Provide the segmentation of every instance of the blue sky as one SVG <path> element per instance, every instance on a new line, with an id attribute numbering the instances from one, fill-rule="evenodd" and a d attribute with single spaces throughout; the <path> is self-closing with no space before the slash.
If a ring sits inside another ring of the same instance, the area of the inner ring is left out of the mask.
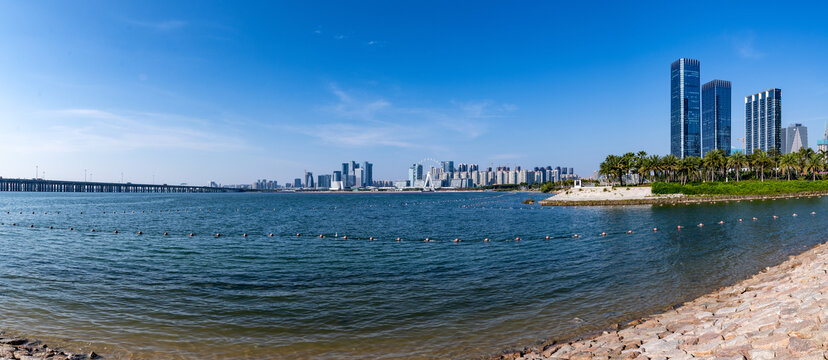
<path id="1" fill-rule="evenodd" d="M 811 146 L 822 135 L 828 115 L 828 22 L 824 19 L 828 6 L 819 2 L 617 2 L 332 2 L 16 1 L 0 0 L 0 177 L 33 177 L 37 165 L 48 178 L 82 179 L 85 168 L 95 181 L 125 181 L 203 184 L 213 180 L 223 183 L 249 183 L 261 177 L 285 182 L 300 176 L 303 170 L 327 174 L 346 160 L 372 161 L 377 179 L 405 179 L 409 165 L 426 157 L 481 165 L 568 166 L 589 177 L 606 154 L 640 150 L 665 155 L 669 150 L 669 64 L 679 57 L 700 59 L 702 82 L 718 79 L 733 81 L 733 139 L 744 137 L 744 96 L 776 86 L 783 90 L 783 125 L 799 121 L 809 127 Z"/>

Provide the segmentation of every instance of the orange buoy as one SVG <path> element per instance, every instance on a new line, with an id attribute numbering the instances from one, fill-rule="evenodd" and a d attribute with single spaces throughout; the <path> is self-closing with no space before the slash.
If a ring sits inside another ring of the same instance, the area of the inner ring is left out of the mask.
<path id="1" fill-rule="evenodd" d="M 91 229 L 91 232 L 95 232 L 96 230 L 95 229 Z"/>
<path id="2" fill-rule="evenodd" d="M 243 237 L 247 237 L 247 233 L 243 233 L 242 235 Z"/>
<path id="3" fill-rule="evenodd" d="M 603 236 L 606 236 L 606 232 L 603 232 L 599 235 Z"/>
<path id="4" fill-rule="evenodd" d="M 755 217 L 751 218 L 755 221 L 758 219 Z"/>
<path id="5" fill-rule="evenodd" d="M 549 237 L 548 235 L 544 238 L 548 240 L 549 238 L 550 240 L 550 235 Z"/>
<path id="6" fill-rule="evenodd" d="M 396 241 L 399 242 L 401 241 L 401 238 L 397 237 L 399 238 L 396 238 Z"/>
<path id="7" fill-rule="evenodd" d="M 489 238 L 485 238 L 484 241 L 485 242 L 489 242 Z"/>
<path id="8" fill-rule="evenodd" d="M 324 236 L 325 235 L 321 234 L 317 237 L 322 238 L 324 238 Z"/>
<path id="9" fill-rule="evenodd" d="M 740 222 L 742 222 L 744 220 L 740 218 L 740 219 L 737 220 Z"/>
<path id="10" fill-rule="evenodd" d="M 138 230 L 137 235 L 142 235 L 142 233 L 143 232 L 139 231 Z M 71 228 L 70 229 L 71 231 Z"/>
<path id="11" fill-rule="evenodd" d="M 720 224 L 724 224 L 724 221 L 720 220 L 719 223 Z"/>
<path id="12" fill-rule="evenodd" d="M 678 224 L 677 229 L 681 229 L 682 227 L 683 226 L 679 225 Z"/>
<path id="13" fill-rule="evenodd" d="M 302 235 L 299 233 L 296 234 L 297 238 L 298 237 Z"/>
<path id="14" fill-rule="evenodd" d="M 653 228 L 654 233 L 655 232 L 658 231 L 658 228 Z"/>
<path id="15" fill-rule="evenodd" d="M 516 237 L 515 240 L 516 241 L 520 241 L 521 240 L 520 237 Z"/>
<path id="16" fill-rule="evenodd" d="M 699 223 L 698 226 L 699 227 L 703 227 L 704 226 L 703 223 Z"/>
<path id="17" fill-rule="evenodd" d="M 342 235 L 344 236 L 341 238 L 346 239 L 348 238 L 347 235 Z"/>
<path id="18" fill-rule="evenodd" d="M 114 230 L 114 234 L 118 234 L 119 233 L 118 230 Z"/>
<path id="19" fill-rule="evenodd" d="M 220 233 L 216 233 L 215 237 L 219 237 L 222 235 Z"/>
<path id="20" fill-rule="evenodd" d="M 578 238 L 580 236 L 578 234 L 574 234 L 573 236 L 574 238 Z"/>
<path id="21" fill-rule="evenodd" d="M 798 216 L 795 212 L 792 216 L 794 217 Z"/>
<path id="22" fill-rule="evenodd" d="M 455 238 L 454 241 L 455 243 L 460 242 L 459 238 Z"/>
<path id="23" fill-rule="evenodd" d="M 776 219 L 779 217 L 775 215 L 774 214 L 773 218 Z"/>
<path id="24" fill-rule="evenodd" d="M 271 233 L 270 232 L 269 237 L 273 237 L 274 235 L 275 234 Z"/>
<path id="25" fill-rule="evenodd" d="M 816 213 L 812 211 L 811 214 L 811 215 L 815 215 Z"/>
<path id="26" fill-rule="evenodd" d="M 628 230 L 627 232 L 628 234 L 632 234 L 634 232 L 632 230 Z"/>
<path id="27" fill-rule="evenodd" d="M 369 241 L 374 241 L 374 237 L 369 237 Z"/>
<path id="28" fill-rule="evenodd" d="M 189 233 L 189 236 L 192 237 L 194 236 L 194 233 Z"/>
<path id="29" fill-rule="evenodd" d="M 428 242 L 431 240 L 429 238 L 424 238 L 426 239 L 423 241 Z"/>

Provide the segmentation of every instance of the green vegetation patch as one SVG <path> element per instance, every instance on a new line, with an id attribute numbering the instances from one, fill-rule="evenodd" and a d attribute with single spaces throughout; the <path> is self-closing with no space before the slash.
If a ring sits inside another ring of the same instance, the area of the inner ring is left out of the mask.
<path id="1" fill-rule="evenodd" d="M 804 180 L 782 181 L 768 180 L 763 182 L 757 181 L 721 182 L 696 182 L 683 185 L 676 183 L 657 182 L 652 184 L 652 190 L 653 194 L 674 194 L 697 195 L 762 195 L 792 193 L 828 191 L 828 180 L 808 181 Z"/>

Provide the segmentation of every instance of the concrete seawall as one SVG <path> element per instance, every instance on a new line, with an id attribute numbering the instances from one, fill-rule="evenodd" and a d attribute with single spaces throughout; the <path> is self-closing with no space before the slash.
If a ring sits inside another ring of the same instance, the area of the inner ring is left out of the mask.
<path id="1" fill-rule="evenodd" d="M 548 345 L 541 349 L 503 355 L 504 359 L 534 360 L 559 359 L 728 359 L 812 359 L 824 360 L 828 354 L 828 243 L 823 243 L 772 268 L 768 268 L 748 279 L 686 303 L 677 309 L 630 323 L 621 330 L 606 332 L 588 339 Z"/>

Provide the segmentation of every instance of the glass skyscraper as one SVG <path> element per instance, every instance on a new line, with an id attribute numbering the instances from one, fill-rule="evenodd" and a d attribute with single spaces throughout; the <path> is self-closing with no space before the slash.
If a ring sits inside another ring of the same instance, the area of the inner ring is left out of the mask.
<path id="1" fill-rule="evenodd" d="M 701 97 L 700 92 L 700 64 L 698 60 L 682 58 L 672 63 L 671 68 L 671 153 L 677 157 L 682 158 L 689 156 L 701 156 L 700 108 Z"/>
<path id="2" fill-rule="evenodd" d="M 756 150 L 760 149 L 767 152 L 774 148 L 781 153 L 782 149 L 781 132 L 782 115 L 781 114 L 781 90 L 775 88 L 745 97 L 745 115 L 746 131 L 745 136 L 746 154 L 751 154 Z"/>
<path id="3" fill-rule="evenodd" d="M 701 125 L 702 135 L 702 156 L 715 149 L 722 149 L 728 157 L 730 155 L 731 147 L 731 82 L 722 80 L 713 80 L 702 85 L 702 121 Z"/>

